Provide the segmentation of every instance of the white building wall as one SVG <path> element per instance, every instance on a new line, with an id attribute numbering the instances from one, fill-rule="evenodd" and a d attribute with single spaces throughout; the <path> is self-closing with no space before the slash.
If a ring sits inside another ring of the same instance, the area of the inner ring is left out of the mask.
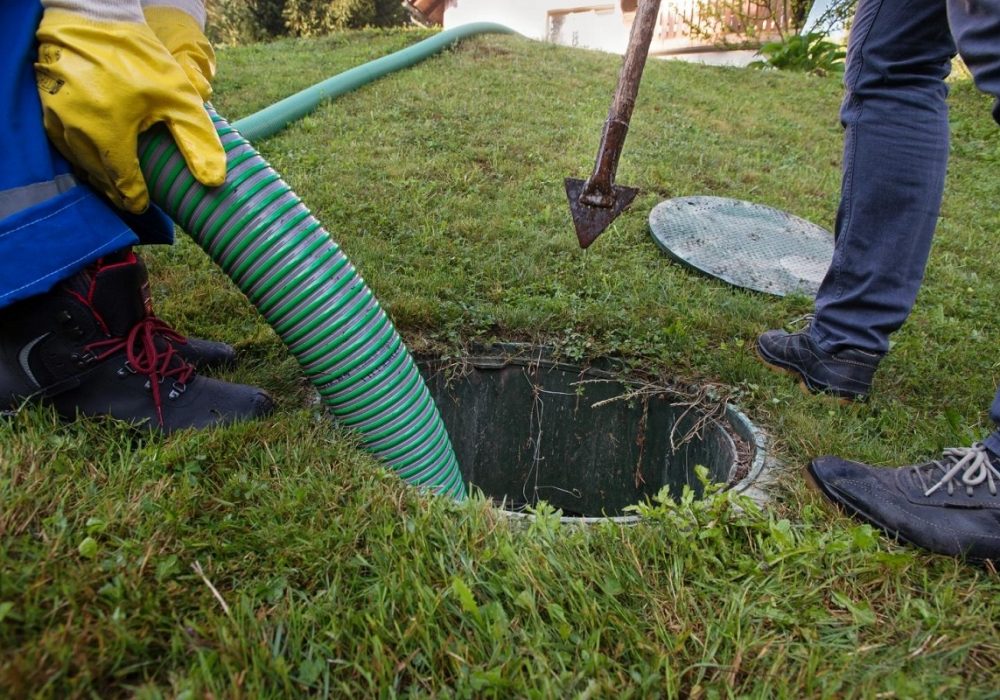
<path id="1" fill-rule="evenodd" d="M 622 53 L 627 45 L 628 31 L 623 20 L 618 0 L 507 0 L 449 0 L 444 13 L 444 27 L 448 28 L 472 22 L 488 21 L 503 24 L 528 37 L 539 40 L 551 40 L 561 44 Z"/>
<path id="2" fill-rule="evenodd" d="M 629 29 L 621 10 L 622 0 L 447 0 L 443 22 L 445 29 L 473 22 L 496 22 L 510 27 L 521 34 L 530 38 L 562 44 L 623 54 L 627 46 Z M 718 51 L 706 46 L 697 53 L 691 53 L 693 47 L 685 31 L 675 36 L 666 34 L 654 38 L 651 48 L 652 55 L 717 65 L 743 66 L 758 57 L 754 51 Z M 661 30 L 665 30 L 662 13 L 684 14 L 678 8 L 686 9 L 696 0 L 666 0 L 661 6 Z M 818 5 L 826 0 L 817 0 Z"/>

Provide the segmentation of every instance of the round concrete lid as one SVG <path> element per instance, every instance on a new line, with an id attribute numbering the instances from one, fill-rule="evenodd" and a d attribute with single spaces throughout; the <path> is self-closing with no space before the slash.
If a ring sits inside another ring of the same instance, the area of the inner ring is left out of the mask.
<path id="1" fill-rule="evenodd" d="M 668 255 L 679 262 L 735 286 L 780 296 L 796 293 L 814 296 L 831 262 L 833 254 L 833 235 L 824 229 L 794 215 L 766 206 L 733 199 L 707 196 L 672 198 L 659 204 L 650 212 L 649 223 L 653 238 Z"/>

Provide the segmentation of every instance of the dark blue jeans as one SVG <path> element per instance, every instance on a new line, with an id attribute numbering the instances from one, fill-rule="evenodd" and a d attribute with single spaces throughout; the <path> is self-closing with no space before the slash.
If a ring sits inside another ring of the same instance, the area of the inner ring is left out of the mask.
<path id="1" fill-rule="evenodd" d="M 850 36 L 841 119 L 845 132 L 842 190 L 837 216 L 834 258 L 817 296 L 812 338 L 828 353 L 851 347 L 883 353 L 888 350 L 888 336 L 903 324 L 912 307 L 921 284 L 942 199 L 949 145 L 946 77 L 956 50 L 963 57 L 980 89 L 998 98 L 992 116 L 1000 123 L 1000 0 L 860 0 Z M 991 419 L 1000 426 L 1000 391 L 991 407 Z M 1000 455 L 999 430 L 986 443 Z"/>

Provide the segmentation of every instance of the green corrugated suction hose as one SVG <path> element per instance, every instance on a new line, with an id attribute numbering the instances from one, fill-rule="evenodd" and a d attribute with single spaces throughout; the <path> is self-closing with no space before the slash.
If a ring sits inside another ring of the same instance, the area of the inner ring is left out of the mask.
<path id="1" fill-rule="evenodd" d="M 231 278 L 280 336 L 337 420 L 360 434 L 363 445 L 409 483 L 461 500 L 466 493 L 453 449 L 434 402 L 398 333 L 355 268 L 297 196 L 240 133 L 208 107 L 227 154 L 227 181 L 219 188 L 205 188 L 192 177 L 176 146 L 164 128 L 144 133 L 140 143 L 140 163 L 153 200 L 183 228 Z M 236 123 L 257 138 L 271 134 L 315 108 L 320 102 L 412 64 L 463 37 L 485 32 L 511 32 L 504 26 L 481 23 L 446 31 L 414 46 L 329 79 Z"/>

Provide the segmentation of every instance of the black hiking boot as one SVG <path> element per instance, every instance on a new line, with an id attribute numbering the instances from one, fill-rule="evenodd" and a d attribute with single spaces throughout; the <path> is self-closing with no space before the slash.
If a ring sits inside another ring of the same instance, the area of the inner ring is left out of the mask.
<path id="1" fill-rule="evenodd" d="M 979 561 L 990 560 L 1000 563 L 1000 470 L 1000 459 L 980 443 L 970 448 L 948 448 L 941 460 L 897 468 L 877 468 L 835 457 L 822 457 L 812 461 L 808 469 L 813 484 L 843 509 L 899 540 L 937 553 Z"/>
<path id="2" fill-rule="evenodd" d="M 121 285 L 122 290 L 139 290 L 139 296 L 123 291 L 118 303 L 131 305 L 133 315 L 154 315 L 146 267 L 141 258 L 130 247 L 111 256 L 107 256 L 98 263 L 101 267 L 102 273 L 110 286 Z M 202 370 L 230 367 L 236 364 L 236 351 L 231 345 L 221 342 L 193 337 L 187 337 L 174 333 L 178 338 L 173 342 L 178 354 L 187 362 Z"/>
<path id="3" fill-rule="evenodd" d="M 803 388 L 812 393 L 825 393 L 837 397 L 843 402 L 866 399 L 869 394 L 874 374 L 883 355 L 856 349 L 847 349 L 834 353 L 826 353 L 811 339 L 808 325 L 804 330 L 794 333 L 778 330 L 767 331 L 758 338 L 756 346 L 757 354 L 765 364 L 778 371 L 798 377 Z"/>
<path id="4" fill-rule="evenodd" d="M 236 350 L 230 345 L 222 342 L 188 336 L 180 336 L 182 340 L 175 342 L 177 353 L 187 362 L 193 365 L 200 370 L 228 368 L 236 364 Z"/>
<path id="5" fill-rule="evenodd" d="M 50 291 L 0 310 L 0 411 L 12 411 L 27 400 L 40 400 L 55 407 L 62 417 L 107 415 L 169 433 L 182 428 L 197 428 L 255 418 L 269 413 L 274 403 L 262 389 L 197 376 L 194 363 L 213 364 L 232 360 L 231 347 L 209 341 L 190 342 L 152 314 L 144 265 L 129 251 L 98 261 Z"/>

